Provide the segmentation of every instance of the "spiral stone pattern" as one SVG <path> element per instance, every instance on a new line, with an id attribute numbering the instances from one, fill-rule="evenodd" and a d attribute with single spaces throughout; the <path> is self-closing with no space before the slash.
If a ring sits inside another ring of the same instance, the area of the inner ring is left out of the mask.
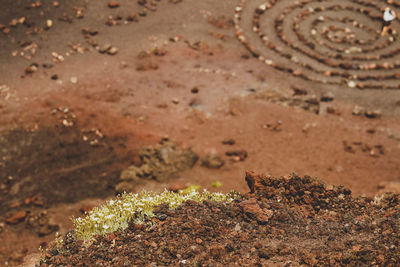
<path id="1" fill-rule="evenodd" d="M 383 9 L 388 6 L 399 14 L 400 3 L 392 0 L 383 1 L 361 0 L 259 0 L 240 0 L 235 9 L 235 24 L 236 36 L 252 55 L 268 65 L 302 79 L 325 84 L 337 85 L 361 89 L 400 89 L 400 45 L 395 31 L 392 35 L 381 36 L 382 19 Z M 400 31 L 400 23 L 396 20 L 392 24 L 393 29 Z"/>

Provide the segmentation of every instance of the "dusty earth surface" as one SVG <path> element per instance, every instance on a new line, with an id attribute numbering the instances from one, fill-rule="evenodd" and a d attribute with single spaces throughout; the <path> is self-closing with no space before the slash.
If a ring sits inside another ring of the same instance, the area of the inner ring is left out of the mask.
<path id="1" fill-rule="evenodd" d="M 41 266 L 238 266 L 349 266 L 396 266 L 400 260 L 399 256 L 399 194 L 387 193 L 378 201 L 365 197 L 352 198 L 350 190 L 340 187 L 327 186 L 321 181 L 307 177 L 302 178 L 294 175 L 280 178 L 261 176 L 249 171 L 245 176 L 252 192 L 230 203 L 220 203 L 205 201 L 201 204 L 188 201 L 174 211 L 169 210 L 168 205 L 156 207 L 155 222 L 138 225 L 131 224 L 126 230 L 112 233 L 106 236 L 100 236 L 88 247 L 78 240 L 72 230 L 63 237 L 63 244 L 51 247 L 43 258 Z"/>
<path id="2" fill-rule="evenodd" d="M 397 4 L 383 1 L 326 1 L 270 1 L 263 5 L 263 1 L 204 0 L 118 1 L 109 5 L 109 1 L 18 1 L 6 0 L 1 3 L 0 42 L 0 265 L 33 265 L 38 262 L 38 246 L 46 247 L 57 231 L 64 234 L 72 227 L 71 216 L 80 216 L 92 207 L 115 195 L 121 182 L 129 182 L 129 189 L 135 191 L 183 187 L 192 184 L 214 191 L 228 192 L 232 189 L 245 193 L 248 189 L 243 177 L 246 170 L 272 174 L 277 177 L 293 172 L 322 178 L 327 184 L 342 185 L 351 190 L 354 196 L 362 195 L 372 197 L 385 191 L 399 191 L 400 175 L 400 133 L 399 48 L 397 36 L 379 36 L 381 9 L 387 5 L 399 12 Z M 158 147 L 160 142 L 168 139 L 184 151 L 189 148 L 200 159 L 190 168 L 176 169 L 177 163 Z M 126 180 L 120 174 L 127 169 L 145 165 L 164 166 L 166 170 L 173 170 L 167 179 L 157 179 L 153 168 Z M 153 147 L 155 160 L 147 160 L 142 156 L 143 147 Z M 391 240 L 388 251 L 377 254 L 381 260 L 391 256 Z M 222 209 L 212 204 L 195 208 L 206 212 L 211 207 Z M 377 233 L 367 237 L 376 240 L 385 238 Z M 249 231 L 257 230 L 256 224 L 249 224 Z M 288 230 L 289 225 L 280 225 L 277 229 Z M 292 252 L 293 260 L 300 259 L 297 252 Z M 352 249 L 353 244 L 344 243 L 347 249 Z M 238 223 L 245 219 L 238 215 Z M 397 20 L 393 28 L 400 27 Z"/>

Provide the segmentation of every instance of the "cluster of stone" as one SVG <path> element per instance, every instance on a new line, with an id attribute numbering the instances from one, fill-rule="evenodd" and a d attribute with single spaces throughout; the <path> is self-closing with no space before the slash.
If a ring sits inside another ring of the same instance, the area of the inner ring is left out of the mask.
<path id="1" fill-rule="evenodd" d="M 255 7 L 253 2 L 246 0 L 240 0 L 236 7 L 234 20 L 237 39 L 242 43 L 253 56 L 268 65 L 302 79 L 326 84 L 343 85 L 351 88 L 384 89 L 400 89 L 400 47 L 395 45 L 397 39 L 395 35 L 385 36 L 380 36 L 383 3 L 376 3 L 370 0 L 358 0 L 342 3 L 312 0 L 288 1 L 269 0 Z M 388 5 L 395 10 L 400 4 L 388 0 Z M 261 42 L 253 42 L 252 34 L 256 34 Z M 249 16 L 249 9 L 253 8 L 252 15 Z M 371 22 L 367 26 L 365 21 Z M 252 33 L 249 28 L 251 22 Z"/>

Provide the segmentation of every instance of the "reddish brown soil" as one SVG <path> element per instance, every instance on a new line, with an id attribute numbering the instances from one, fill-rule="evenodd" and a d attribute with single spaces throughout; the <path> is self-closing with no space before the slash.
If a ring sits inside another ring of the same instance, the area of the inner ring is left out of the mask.
<path id="1" fill-rule="evenodd" d="M 399 214 L 400 195 L 388 194 L 377 203 L 366 197 L 353 198 L 349 190 L 342 187 L 328 187 L 319 181 L 308 177 L 291 176 L 278 179 L 271 177 L 262 177 L 249 172 L 246 177 L 253 192 L 231 203 L 215 203 L 206 201 L 200 204 L 193 202 L 187 202 L 172 212 L 166 205 L 156 208 L 155 223 L 140 225 L 131 224 L 128 229 L 105 236 L 100 236 L 88 247 L 82 245 L 82 241 L 77 241 L 73 231 L 68 233 L 62 238 L 66 241 L 61 247 L 52 246 L 43 259 L 41 266 L 183 266 L 300 266 L 304 264 L 312 266 L 376 265 L 381 266 L 396 266 L 399 261 Z"/>
<path id="2" fill-rule="evenodd" d="M 113 196 L 120 172 L 131 164 L 138 164 L 138 152 L 141 147 L 156 144 L 164 136 L 184 147 L 189 147 L 202 158 L 208 154 L 217 154 L 226 162 L 222 168 L 212 169 L 196 164 L 193 169 L 182 172 L 179 178 L 161 183 L 148 181 L 137 185 L 137 191 L 144 189 L 159 191 L 173 184 L 196 184 L 208 189 L 226 192 L 233 189 L 246 193 L 248 187 L 242 178 L 246 169 L 278 176 L 293 172 L 321 177 L 329 184 L 343 185 L 357 195 L 373 196 L 386 190 L 399 191 L 400 173 L 400 137 L 399 108 L 400 90 L 360 90 L 337 84 L 324 85 L 280 71 L 253 58 L 248 51 L 236 38 L 232 20 L 236 1 L 169 1 L 147 1 L 150 5 L 145 17 L 137 15 L 144 9 L 137 1 L 119 1 L 120 7 L 110 9 L 107 1 L 86 1 L 62 2 L 55 8 L 49 0 L 39 6 L 26 8 L 27 2 L 8 0 L 2 2 L 0 23 L 11 31 L 0 35 L 0 265 L 19 265 L 27 254 L 36 253 L 39 246 L 45 247 L 54 237 L 55 228 L 63 234 L 71 228 L 70 216 L 81 216 L 80 211 Z M 315 94 L 317 98 L 329 91 L 335 95 L 333 102 L 319 102 L 319 114 L 288 105 L 293 102 L 294 87 L 307 91 L 306 97 Z M 351 115 L 356 104 L 371 110 L 380 109 L 383 116 L 374 119 Z M 107 43 L 119 49 L 117 55 L 101 54 L 92 45 L 96 41 L 101 49 Z M 242 161 L 224 154 L 232 150 L 246 150 L 248 157 Z M 63 56 L 65 60 L 54 64 L 53 51 Z M 253 42 L 251 23 L 245 26 L 249 41 Z M 25 17 L 27 21 L 14 27 L 12 20 Z M 108 19 L 109 15 L 123 17 L 114 24 Z M 138 21 L 125 21 L 131 13 L 136 13 Z M 49 18 L 54 24 L 47 30 L 42 29 Z M 225 139 L 235 139 L 235 145 L 221 144 Z M 211 184 L 219 180 L 223 186 L 215 190 Z M 37 71 L 26 73 L 31 64 L 37 65 Z M 373 20 L 373 27 L 380 28 L 379 21 Z M 245 23 L 252 16 L 242 14 Z M 43 67 L 49 63 L 53 64 L 52 68 Z"/>

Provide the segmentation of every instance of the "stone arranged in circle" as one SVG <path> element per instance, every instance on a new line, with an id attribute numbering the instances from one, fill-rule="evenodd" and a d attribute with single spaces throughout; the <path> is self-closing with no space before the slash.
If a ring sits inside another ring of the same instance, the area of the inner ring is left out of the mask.
<path id="1" fill-rule="evenodd" d="M 381 36 L 382 18 L 382 10 L 387 6 L 396 11 L 400 7 L 400 3 L 388 0 L 388 3 L 365 0 L 340 0 L 336 1 L 320 0 L 301 0 L 297 1 L 283 0 L 240 0 L 236 7 L 234 20 L 237 39 L 242 43 L 253 56 L 268 65 L 302 79 L 326 84 L 341 85 L 351 88 L 366 89 L 400 89 L 400 47 L 397 43 L 397 35 Z M 399 22 L 393 22 L 393 28 L 400 27 Z"/>

